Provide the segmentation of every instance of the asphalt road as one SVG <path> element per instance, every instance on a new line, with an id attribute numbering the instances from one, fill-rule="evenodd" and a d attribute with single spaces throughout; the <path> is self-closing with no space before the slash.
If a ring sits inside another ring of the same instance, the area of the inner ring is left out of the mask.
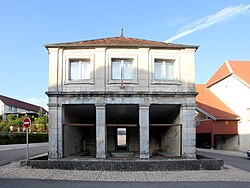
<path id="1" fill-rule="evenodd" d="M 22 179 L 0 179 L 0 187 L 3 188 L 9 188 L 16 187 L 23 188 L 21 187 L 28 188 L 45 188 L 43 187 L 50 188 L 66 188 L 70 187 L 79 188 L 87 187 L 100 188 L 98 187 L 107 188 L 132 188 L 130 187 L 137 188 L 192 188 L 196 188 L 194 187 L 201 188 L 199 187 L 206 188 L 212 188 L 216 187 L 225 188 L 248 188 L 250 187 L 250 183 L 246 182 L 94 182 L 72 181 L 66 181 L 48 180 L 44 180 Z"/>
<path id="2" fill-rule="evenodd" d="M 13 145 L 0 145 L 0 166 L 7 164 L 11 162 L 20 160 L 25 159 L 26 159 L 26 144 L 15 144 Z M 37 143 L 33 144 L 29 144 L 29 155 L 30 157 L 48 152 L 48 143 Z"/>
<path id="3" fill-rule="evenodd" d="M 206 151 L 208 152 L 204 151 L 197 151 L 197 154 L 209 157 L 220 159 L 224 160 L 224 164 L 232 166 L 240 169 L 243 170 L 250 172 L 250 158 L 248 158 L 246 154 L 238 155 L 223 154 L 223 150 L 222 153 L 217 153 L 210 150 Z M 250 188 L 250 185 L 249 186 Z"/>

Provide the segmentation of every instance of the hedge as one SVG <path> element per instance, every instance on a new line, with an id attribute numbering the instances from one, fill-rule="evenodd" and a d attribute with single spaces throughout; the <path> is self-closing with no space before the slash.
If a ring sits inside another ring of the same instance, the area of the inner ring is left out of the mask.
<path id="1" fill-rule="evenodd" d="M 26 142 L 26 133 L 1 133 L 0 136 L 0 145 L 11 144 L 25 144 Z M 29 133 L 29 143 L 35 143 L 44 142 L 48 142 L 48 134 L 46 133 Z"/>

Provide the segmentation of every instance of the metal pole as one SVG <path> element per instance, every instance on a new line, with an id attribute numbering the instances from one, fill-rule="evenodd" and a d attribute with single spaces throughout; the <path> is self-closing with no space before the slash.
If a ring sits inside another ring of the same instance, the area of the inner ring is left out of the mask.
<path id="1" fill-rule="evenodd" d="M 29 158 L 29 151 L 28 138 L 28 128 L 26 128 L 26 144 L 27 142 L 26 149 L 26 159 L 28 162 Z"/>

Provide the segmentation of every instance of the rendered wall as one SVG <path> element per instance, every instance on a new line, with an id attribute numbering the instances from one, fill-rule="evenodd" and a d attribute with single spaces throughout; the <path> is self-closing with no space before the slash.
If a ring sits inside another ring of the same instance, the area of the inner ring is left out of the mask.
<path id="1" fill-rule="evenodd" d="M 171 156 L 180 156 L 180 145 L 181 131 L 180 126 L 173 126 L 169 127 L 166 127 L 165 131 L 165 135 L 164 133 L 162 141 L 162 146 L 163 150 L 167 152 Z"/>
<path id="2" fill-rule="evenodd" d="M 215 135 L 215 139 L 216 149 L 227 150 L 237 150 L 238 148 L 238 135 Z"/>
<path id="3" fill-rule="evenodd" d="M 95 142 L 96 137 L 95 136 L 95 127 L 89 127 L 71 126 L 64 126 L 64 154 L 65 156 L 69 156 L 75 154 L 85 151 L 89 151 L 88 155 L 93 156 L 95 156 L 96 145 Z"/>
<path id="4" fill-rule="evenodd" d="M 245 151 L 249 149 L 250 137 L 250 129 L 249 112 L 248 108 L 250 108 L 250 102 L 249 98 L 250 94 L 250 88 L 243 83 L 235 77 L 234 76 L 230 76 L 214 85 L 209 88 L 211 92 L 212 92 L 229 107 L 241 118 L 238 125 L 239 141 L 239 150 L 241 151 Z"/>
<path id="5" fill-rule="evenodd" d="M 84 131 L 81 127 L 73 126 L 65 126 L 64 129 L 64 155 L 67 156 L 68 156 L 82 152 L 83 152 L 83 140 Z"/>

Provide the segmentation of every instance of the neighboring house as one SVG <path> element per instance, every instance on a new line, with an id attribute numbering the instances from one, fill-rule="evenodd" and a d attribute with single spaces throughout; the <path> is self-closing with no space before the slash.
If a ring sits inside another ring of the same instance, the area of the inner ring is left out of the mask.
<path id="1" fill-rule="evenodd" d="M 49 97 L 49 159 L 56 159 L 76 155 L 100 158 L 115 157 L 130 157 L 143 159 L 158 156 L 170 157 L 177 156 L 195 158 L 195 98 L 196 94 L 194 81 L 195 53 L 197 46 L 175 44 L 124 37 L 116 37 L 65 43 L 51 44 L 45 45 L 49 53 L 49 89 L 47 93 Z"/>
<path id="2" fill-rule="evenodd" d="M 197 110 L 202 109 L 204 113 L 207 109 L 203 106 L 208 105 L 211 111 L 206 113 L 213 115 L 213 112 L 215 112 L 214 118 L 210 117 L 211 119 L 216 120 L 212 123 L 218 122 L 216 119 L 217 112 L 221 115 L 218 119 L 224 119 L 228 126 L 223 127 L 219 128 L 224 130 L 222 135 L 226 135 L 230 134 L 230 136 L 225 136 L 221 138 L 216 139 L 221 140 L 224 144 L 219 144 L 218 149 L 229 149 L 236 150 L 245 151 L 249 149 L 250 141 L 250 98 L 249 100 L 250 92 L 250 61 L 226 61 L 216 72 L 205 85 L 201 86 L 197 86 L 197 91 L 200 92 L 200 89 L 207 92 L 202 92 L 198 95 L 197 99 L 197 103 L 198 107 Z M 208 92 L 221 103 L 214 102 L 210 102 L 210 97 L 206 96 Z M 201 121 L 201 127 L 197 127 L 198 136 L 203 126 L 207 128 L 212 124 L 202 125 Z M 237 130 L 236 132 L 235 128 L 235 123 L 237 119 Z M 230 142 L 226 147 L 226 142 L 229 138 Z"/>
<path id="3" fill-rule="evenodd" d="M 196 99 L 197 108 L 196 113 L 196 121 L 197 125 L 196 132 L 196 147 L 201 148 L 228 149 L 227 150 L 238 150 L 238 121 L 239 119 L 237 115 L 208 89 L 205 84 L 196 84 L 196 91 L 199 93 Z"/>
<path id="4" fill-rule="evenodd" d="M 37 116 L 39 111 L 41 108 L 46 112 L 42 107 L 38 106 L 25 102 L 11 98 L 1 95 L 0 96 L 0 114 L 3 118 L 5 120 L 7 115 L 9 114 L 13 114 L 24 115 L 24 114 Z"/>

